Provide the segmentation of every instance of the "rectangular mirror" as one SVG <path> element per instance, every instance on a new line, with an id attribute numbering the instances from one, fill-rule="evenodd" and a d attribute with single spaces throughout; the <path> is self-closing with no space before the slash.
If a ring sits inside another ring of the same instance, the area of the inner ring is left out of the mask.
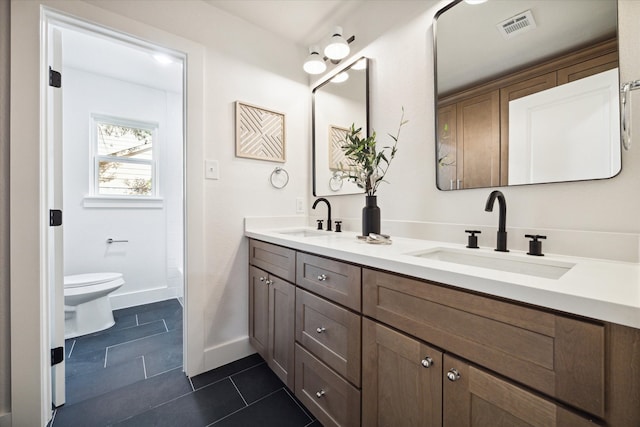
<path id="1" fill-rule="evenodd" d="M 334 77 L 313 89 L 312 121 L 313 163 L 313 196 L 328 196 L 363 193 L 364 191 L 346 179 L 349 162 L 345 157 L 342 149 L 348 129 L 353 125 L 369 136 L 368 63 L 368 58 L 361 58 L 347 66 Z"/>
<path id="2" fill-rule="evenodd" d="M 618 53 L 617 32 L 617 0 L 489 0 L 478 5 L 458 0 L 439 11 L 434 22 L 434 51 L 436 106 L 436 163 L 437 185 L 440 190 L 449 190 L 610 178 L 621 171 Z"/>

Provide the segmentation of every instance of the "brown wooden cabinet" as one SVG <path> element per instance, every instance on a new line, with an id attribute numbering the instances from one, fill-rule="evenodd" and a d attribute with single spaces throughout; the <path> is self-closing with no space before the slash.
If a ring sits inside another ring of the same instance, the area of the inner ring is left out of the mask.
<path id="1" fill-rule="evenodd" d="M 640 330 L 475 293 L 449 286 L 372 269 L 263 242 L 251 240 L 250 246 L 249 327 L 250 341 L 281 379 L 325 426 L 572 426 L 603 425 L 613 427 L 636 427 L 640 425 Z M 290 283 L 282 277 L 296 277 L 296 286 Z"/>
<path id="2" fill-rule="evenodd" d="M 362 400 L 362 425 L 369 427 L 393 427 L 397 426 L 436 427 L 442 426 L 442 352 L 406 335 L 402 334 L 371 320 L 363 319 L 363 377 Z"/>
<path id="3" fill-rule="evenodd" d="M 601 424 L 591 419 L 578 415 L 551 401 L 516 385 L 512 382 L 508 381 L 446 353 L 443 367 L 445 374 L 443 389 L 443 417 L 444 425 L 452 427 L 506 427 L 511 426 L 570 427 L 587 427 Z"/>
<path id="4" fill-rule="evenodd" d="M 295 286 L 279 277 L 251 264 L 249 274 L 249 338 L 251 343 L 280 379 L 293 390 L 294 384 L 294 335 L 295 303 Z M 259 264 L 264 255 L 271 254 L 265 257 L 282 260 L 282 254 L 286 254 L 291 258 L 295 259 L 295 251 L 277 246 L 265 244 L 261 242 L 252 241 L 250 245 L 251 253 L 257 253 L 262 256 L 257 260 L 252 254 L 249 261 Z M 290 275 L 286 272 L 276 268 L 281 275 Z"/>

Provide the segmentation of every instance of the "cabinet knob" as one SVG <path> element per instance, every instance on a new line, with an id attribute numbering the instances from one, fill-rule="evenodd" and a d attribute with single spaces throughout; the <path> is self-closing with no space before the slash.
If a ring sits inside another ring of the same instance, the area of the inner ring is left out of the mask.
<path id="1" fill-rule="evenodd" d="M 317 391 L 316 394 L 317 398 L 321 398 L 325 395 L 325 391 L 321 389 L 322 390 Z"/>
<path id="2" fill-rule="evenodd" d="M 428 356 L 426 356 L 421 362 L 422 366 L 426 368 L 430 368 L 433 364 L 433 359 Z"/>
<path id="3" fill-rule="evenodd" d="M 326 331 L 325 327 L 318 327 L 316 330 L 317 333 L 322 333 Z"/>
<path id="4" fill-rule="evenodd" d="M 317 281 L 325 281 L 327 280 L 327 276 L 324 274 L 320 274 L 322 275 L 318 275 L 317 279 L 319 280 Z"/>
<path id="5" fill-rule="evenodd" d="M 460 374 L 454 367 L 447 372 L 447 378 L 451 381 L 456 381 L 460 378 Z"/>
<path id="6" fill-rule="evenodd" d="M 265 277 L 261 277 L 258 279 L 262 282 L 266 281 L 265 280 Z"/>

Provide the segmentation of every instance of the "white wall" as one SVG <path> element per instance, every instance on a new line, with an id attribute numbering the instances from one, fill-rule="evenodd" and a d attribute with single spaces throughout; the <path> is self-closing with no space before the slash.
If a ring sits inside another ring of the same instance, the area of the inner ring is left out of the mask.
<path id="1" fill-rule="evenodd" d="M 389 183 L 380 186 L 378 199 L 383 219 L 433 222 L 439 224 L 460 224 L 453 239 L 461 243 L 466 240 L 461 228 L 470 224 L 497 228 L 497 214 L 484 212 L 484 205 L 490 190 L 484 189 L 444 192 L 436 189 L 435 181 L 433 53 L 432 20 L 436 11 L 447 2 L 420 2 L 423 9 L 400 25 L 391 29 L 381 36 L 374 34 L 360 42 L 365 45 L 360 52 L 354 52 L 353 57 L 364 55 L 372 58 L 371 101 L 371 125 L 381 135 L 396 131 L 402 105 L 409 123 L 402 129 L 397 155 L 387 176 Z M 623 152 L 622 171 L 617 177 L 608 180 L 538 185 L 502 188 L 508 204 L 507 228 L 543 230 L 553 233 L 544 245 L 554 249 L 554 230 L 590 232 L 583 245 L 599 246 L 599 233 L 640 233 L 640 198 L 635 197 L 640 171 L 640 150 L 636 145 L 630 152 Z M 640 53 L 635 42 L 640 36 L 640 31 L 634 23 L 640 18 L 640 1 L 621 0 L 619 4 L 620 63 L 622 82 L 640 78 Z M 415 7 L 414 2 L 377 2 L 342 26 L 357 34 L 370 34 L 372 25 L 387 11 L 392 14 L 392 8 Z M 364 203 L 363 196 L 342 196 L 331 199 L 336 217 L 356 218 Z M 491 246 L 496 242 L 494 233 L 483 233 L 480 237 L 480 245 Z M 513 232 L 509 242 L 520 249 L 525 249 L 526 240 Z M 636 130 L 640 125 L 640 110 L 635 108 L 632 123 Z M 631 97 L 636 106 L 640 101 L 638 90 Z"/>
<path id="2" fill-rule="evenodd" d="M 182 213 L 182 178 L 183 162 L 181 95 L 108 77 L 77 69 L 65 67 L 63 71 L 63 125 L 64 237 L 64 251 L 65 275 L 109 271 L 124 273 L 125 284 L 111 296 L 114 309 L 182 296 L 182 251 L 183 228 Z M 158 124 L 158 137 L 154 144 L 158 158 L 160 207 L 156 208 L 107 207 L 84 207 L 84 200 L 90 193 L 90 181 L 92 177 L 91 138 L 91 114 L 96 114 Z M 107 244 L 107 238 L 129 242 Z"/>

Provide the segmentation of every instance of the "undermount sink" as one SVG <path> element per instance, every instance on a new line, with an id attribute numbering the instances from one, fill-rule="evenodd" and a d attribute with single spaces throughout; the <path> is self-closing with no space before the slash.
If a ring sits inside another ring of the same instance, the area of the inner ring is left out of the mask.
<path id="1" fill-rule="evenodd" d="M 531 259 L 511 258 L 513 255 L 482 252 L 473 252 L 473 249 L 465 250 L 460 250 L 444 248 L 436 248 L 424 252 L 411 254 L 417 257 L 458 264 L 484 268 L 507 272 L 516 273 L 545 278 L 554 279 L 559 279 L 576 264 L 531 257 Z"/>
<path id="2" fill-rule="evenodd" d="M 296 237 L 310 237 L 325 236 L 330 235 L 330 232 L 320 230 L 300 229 L 293 230 L 285 230 L 279 231 L 276 233 L 289 236 Z"/>

